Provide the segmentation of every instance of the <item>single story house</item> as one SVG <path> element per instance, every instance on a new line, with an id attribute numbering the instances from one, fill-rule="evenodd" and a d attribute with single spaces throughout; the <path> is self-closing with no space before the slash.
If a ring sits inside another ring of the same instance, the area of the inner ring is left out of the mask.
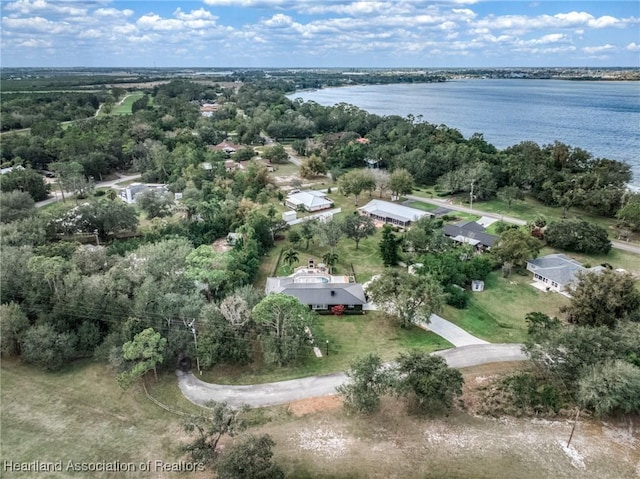
<path id="1" fill-rule="evenodd" d="M 485 227 L 473 221 L 468 221 L 450 225 L 445 225 L 443 228 L 443 234 L 447 237 L 456 242 L 469 244 L 473 246 L 478 250 L 483 250 L 490 249 L 498 239 L 498 237 L 485 232 Z"/>
<path id="2" fill-rule="evenodd" d="M 578 274 L 582 272 L 592 272 L 602 271 L 604 267 L 600 266 L 590 268 L 586 268 L 579 262 L 570 258 L 563 254 L 551 254 L 527 261 L 527 270 L 532 271 L 534 279 L 542 289 L 551 290 L 559 292 L 563 291 L 573 284 L 576 280 Z"/>
<path id="3" fill-rule="evenodd" d="M 333 205 L 333 201 L 327 198 L 327 194 L 319 191 L 308 190 L 293 193 L 288 195 L 285 201 L 286 206 L 294 210 L 298 210 L 302 206 L 307 211 L 311 212 L 331 208 Z"/>
<path id="4" fill-rule="evenodd" d="M 433 216 L 429 212 L 377 199 L 373 199 L 363 207 L 357 208 L 361 215 L 367 216 L 377 221 L 387 224 L 391 224 L 403 227 L 409 227 L 411 223 L 426 216 Z"/>
<path id="5" fill-rule="evenodd" d="M 287 282 L 270 291 L 284 294 L 295 297 L 303 304 L 308 305 L 310 309 L 321 312 L 324 311 L 330 311 L 332 307 L 339 305 L 343 305 L 346 311 L 363 311 L 363 305 L 367 303 L 362 285 L 357 283 L 331 283 L 317 282 L 307 283 Z"/>
<path id="6" fill-rule="evenodd" d="M 135 197 L 140 193 L 152 189 L 157 190 L 161 192 L 168 192 L 167 186 L 164 184 L 151 184 L 133 183 L 125 187 L 119 189 L 119 197 L 124 201 L 129 204 L 135 203 Z"/>

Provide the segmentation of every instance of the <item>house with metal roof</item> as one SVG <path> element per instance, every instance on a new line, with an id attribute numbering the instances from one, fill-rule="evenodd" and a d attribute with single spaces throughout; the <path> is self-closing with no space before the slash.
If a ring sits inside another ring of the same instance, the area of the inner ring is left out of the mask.
<path id="1" fill-rule="evenodd" d="M 469 244 L 480 250 L 490 249 L 498 239 L 498 237 L 485 232 L 485 227 L 473 221 L 468 221 L 450 225 L 445 225 L 443 228 L 443 234 L 450 239 L 459 243 Z"/>
<path id="2" fill-rule="evenodd" d="M 297 210 L 301 207 L 310 212 L 331 208 L 333 205 L 333 201 L 327 197 L 326 193 L 320 191 L 310 190 L 303 191 L 299 191 L 288 195 L 285 201 L 286 206 L 294 210 Z"/>
<path id="3" fill-rule="evenodd" d="M 119 195 L 122 200 L 129 204 L 135 203 L 135 199 L 138 194 L 148 190 L 156 190 L 162 192 L 168 192 L 167 185 L 163 184 L 151 184 L 133 183 L 125 187 L 119 189 Z"/>
<path id="4" fill-rule="evenodd" d="M 391 224 L 402 227 L 408 227 L 414 222 L 424 217 L 433 216 L 429 212 L 377 199 L 374 199 L 362 207 L 358 208 L 359 213 L 369 217 L 376 221 L 387 224 Z"/>
<path id="5" fill-rule="evenodd" d="M 591 268 L 585 268 L 581 263 L 562 254 L 551 254 L 527 261 L 527 270 L 531 271 L 537 287 L 544 290 L 561 292 L 565 290 L 575 282 L 579 273 L 603 271 L 603 267 L 599 266 Z"/>

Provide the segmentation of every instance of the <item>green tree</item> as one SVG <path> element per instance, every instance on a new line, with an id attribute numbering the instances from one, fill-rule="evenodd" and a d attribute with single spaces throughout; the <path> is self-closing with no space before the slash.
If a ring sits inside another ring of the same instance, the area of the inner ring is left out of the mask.
<path id="1" fill-rule="evenodd" d="M 266 363 L 275 363 L 280 366 L 296 361 L 307 339 L 305 328 L 309 328 L 313 322 L 313 317 L 307 306 L 300 303 L 298 299 L 284 294 L 277 293 L 268 295 L 253 308 L 252 316 L 260 331 L 260 339 L 265 355 Z"/>
<path id="2" fill-rule="evenodd" d="M 331 247 L 329 251 L 334 252 L 337 246 L 344 235 L 342 223 L 339 219 L 333 217 L 328 221 L 317 224 L 321 244 Z"/>
<path id="3" fill-rule="evenodd" d="M 26 315 L 19 304 L 12 303 L 0 305 L 0 354 L 4 357 L 16 356 L 20 354 L 20 342 L 24 334 L 27 330 L 29 326 L 29 322 Z"/>
<path id="4" fill-rule="evenodd" d="M 389 189 L 390 185 L 390 174 L 386 170 L 376 169 L 372 171 L 376 182 L 376 188 L 379 193 L 379 198 L 382 198 L 384 193 Z"/>
<path id="5" fill-rule="evenodd" d="M 279 144 L 271 147 L 265 148 L 262 154 L 262 157 L 274 163 L 284 164 L 288 161 L 289 156 L 283 146 Z"/>
<path id="6" fill-rule="evenodd" d="M 327 173 L 327 166 L 325 162 L 319 156 L 315 155 L 311 155 L 307 160 L 305 160 L 300 168 L 300 173 L 303 178 L 312 178 L 318 176 L 323 175 Z"/>
<path id="7" fill-rule="evenodd" d="M 10 222 L 31 217 L 35 212 L 35 203 L 31 196 L 28 192 L 19 191 L 15 190 L 10 192 L 4 192 L 0 193 L 0 222 L 5 223 L 10 223 Z"/>
<path id="8" fill-rule="evenodd" d="M 392 197 L 398 197 L 409 194 L 414 190 L 414 178 L 408 170 L 401 168 L 392 172 L 389 179 L 388 187 L 392 193 Z"/>
<path id="9" fill-rule="evenodd" d="M 157 382 L 157 364 L 162 363 L 164 353 L 167 343 L 167 339 L 162 336 L 152 328 L 148 328 L 134 336 L 133 340 L 125 343 L 122 347 L 122 352 L 124 360 L 132 362 L 132 366 L 126 371 L 118 375 L 118 382 L 123 389 L 127 389 L 131 385 L 133 381 L 145 375 L 148 371 L 153 370 Z"/>
<path id="10" fill-rule="evenodd" d="M 60 162 L 50 163 L 49 168 L 56 173 L 57 181 L 62 195 L 63 201 L 65 201 L 64 192 L 66 191 L 74 195 L 80 195 L 82 196 L 87 194 L 91 186 L 90 184 L 84 175 L 84 169 L 82 165 L 75 161 L 69 162 Z"/>
<path id="11" fill-rule="evenodd" d="M 546 241 L 548 245 L 565 250 L 592 254 L 597 253 L 607 254 L 611 248 L 611 243 L 608 237 L 607 230 L 600 226 L 583 220 L 574 219 L 576 220 L 562 220 L 554 222 L 548 225 L 544 235 Z"/>
<path id="12" fill-rule="evenodd" d="M 31 363 L 50 371 L 59 370 L 75 353 L 75 338 L 72 334 L 58 332 L 49 324 L 40 324 L 42 325 L 33 326 L 25 331 L 20 341 L 21 356 L 27 363 Z"/>
<path id="13" fill-rule="evenodd" d="M 343 231 L 346 237 L 355 241 L 357 250 L 359 246 L 359 242 L 365 238 L 374 235 L 376 231 L 375 223 L 371 218 L 354 213 L 354 214 L 346 216 L 342 222 Z"/>
<path id="14" fill-rule="evenodd" d="M 521 189 L 516 186 L 506 186 L 499 190 L 497 194 L 499 198 L 507 203 L 509 210 L 513 202 L 513 201 L 520 200 L 524 200 L 524 194 Z"/>
<path id="15" fill-rule="evenodd" d="M 521 229 L 510 229 L 503 232 L 498 240 L 491 249 L 492 255 L 498 259 L 502 264 L 509 263 L 515 265 L 520 268 L 524 268 L 528 259 L 536 258 L 543 244 L 536 238 L 530 235 L 528 232 Z"/>
<path id="16" fill-rule="evenodd" d="M 50 187 L 46 184 L 43 176 L 31 168 L 15 168 L 10 172 L 0 176 L 0 191 L 7 193 L 17 190 L 28 193 L 34 201 L 41 201 L 48 198 Z"/>
<path id="17" fill-rule="evenodd" d="M 56 228 L 59 233 L 68 234 L 74 234 L 79 232 L 90 233 L 97 233 L 100 239 L 104 241 L 112 234 L 135 231 L 138 221 L 135 208 L 120 201 L 113 201 L 106 199 L 101 199 L 83 203 L 62 214 L 51 222 L 52 226 Z"/>
<path id="18" fill-rule="evenodd" d="M 567 316 L 569 322 L 583 326 L 604 326 L 613 327 L 620 321 L 637 318 L 637 314 L 640 313 L 640 291 L 636 290 L 634 278 L 629 273 L 621 273 L 609 270 L 597 272 L 579 273 L 577 286 L 571 288 L 571 304 L 561 309 Z"/>
<path id="19" fill-rule="evenodd" d="M 396 265 L 400 258 L 399 247 L 401 239 L 397 238 L 390 225 L 384 225 L 382 233 L 382 238 L 379 247 L 384 266 L 392 266 Z"/>
<path id="20" fill-rule="evenodd" d="M 336 388 L 337 392 L 343 396 L 345 407 L 360 413 L 369 414 L 378 410 L 380 403 L 380 397 L 390 390 L 394 381 L 394 377 L 392 373 L 382 362 L 380 357 L 374 354 L 370 354 L 356 360 L 350 367 L 346 374 L 350 381 L 341 385 Z"/>
<path id="21" fill-rule="evenodd" d="M 627 414 L 632 414 L 640 412 L 640 368 L 624 361 L 618 360 L 610 360 L 590 366 L 580 379 L 578 385 L 577 397 L 581 405 L 595 411 L 600 417 L 618 413 Z"/>
<path id="22" fill-rule="evenodd" d="M 136 195 L 136 205 L 140 207 L 147 215 L 148 219 L 167 216 L 171 214 L 174 203 L 173 197 L 171 193 L 157 190 L 158 189 L 148 189 Z"/>
<path id="23" fill-rule="evenodd" d="M 387 314 L 400 320 L 402 327 L 407 327 L 419 320 L 428 323 L 431 314 L 438 311 L 443 303 L 445 297 L 442 287 L 434 278 L 429 275 L 416 276 L 403 271 L 387 269 L 367 287 L 367 292 L 372 301 Z"/>
<path id="24" fill-rule="evenodd" d="M 462 394 L 462 388 L 464 380 L 459 370 L 449 367 L 444 359 L 438 356 L 428 354 L 422 351 L 414 350 L 407 354 L 401 354 L 397 360 L 397 370 L 399 377 L 397 389 L 399 394 L 409 396 L 413 399 L 418 410 L 424 412 L 430 410 L 442 410 L 450 409 L 453 405 L 454 399 Z"/>
<path id="25" fill-rule="evenodd" d="M 300 227 L 300 235 L 306 242 L 305 250 L 308 250 L 309 244 L 312 240 L 315 235 L 317 231 L 317 226 L 318 222 L 314 219 L 308 220 L 303 221 Z"/>
<path id="26" fill-rule="evenodd" d="M 248 427 L 244 417 L 248 409 L 247 407 L 236 409 L 229 406 L 224 402 L 212 402 L 207 403 L 207 411 L 186 420 L 183 425 L 185 432 L 196 436 L 193 441 L 182 446 L 182 451 L 190 456 L 193 461 L 206 464 L 213 464 L 218 458 L 220 453 L 218 445 L 223 436 L 233 437 L 242 432 Z"/>
<path id="27" fill-rule="evenodd" d="M 341 176 L 338 181 L 340 190 L 345 196 L 353 195 L 356 207 L 358 204 L 358 196 L 364 191 L 368 191 L 370 192 L 374 190 L 376 186 L 376 182 L 374 177 L 370 170 L 352 170 Z"/>
<path id="28" fill-rule="evenodd" d="M 244 479 L 248 478 L 257 479 L 284 479 L 285 475 L 281 468 L 273 463 L 273 454 L 272 449 L 275 445 L 273 439 L 268 435 L 257 436 L 249 435 L 240 442 L 232 446 L 230 450 L 224 453 L 217 462 L 215 468 L 217 475 L 220 479 Z"/>
<path id="29" fill-rule="evenodd" d="M 330 275 L 333 271 L 333 267 L 337 262 L 339 258 L 339 257 L 338 253 L 330 251 L 329 251 L 322 256 L 323 261 L 326 265 L 328 268 L 329 273 Z"/>
<path id="30" fill-rule="evenodd" d="M 284 260 L 290 268 L 294 265 L 293 264 L 298 262 L 299 260 L 298 252 L 295 250 L 290 248 L 284 252 L 283 257 Z"/>
<path id="31" fill-rule="evenodd" d="M 204 285 L 204 291 L 208 301 L 218 297 L 219 293 L 223 290 L 228 279 L 227 272 L 228 267 L 231 260 L 231 256 L 229 252 L 216 252 L 210 245 L 204 244 L 190 252 L 186 258 L 186 276 L 199 282 Z"/>
<path id="32" fill-rule="evenodd" d="M 635 193 L 627 192 L 623 197 L 621 208 L 616 212 L 616 218 L 624 225 L 629 226 L 632 230 L 636 231 L 640 230 L 640 193 Z"/>

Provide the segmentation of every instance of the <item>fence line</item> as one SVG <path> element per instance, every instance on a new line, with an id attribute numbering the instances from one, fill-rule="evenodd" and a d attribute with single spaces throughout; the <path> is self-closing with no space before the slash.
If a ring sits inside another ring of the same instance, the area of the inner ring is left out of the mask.
<path id="1" fill-rule="evenodd" d="M 192 415 L 179 411 L 168 406 L 164 404 L 150 395 L 147 390 L 146 385 L 143 380 L 142 384 L 146 397 L 158 406 L 167 411 L 173 414 L 183 417 L 187 418 L 192 416 Z"/>

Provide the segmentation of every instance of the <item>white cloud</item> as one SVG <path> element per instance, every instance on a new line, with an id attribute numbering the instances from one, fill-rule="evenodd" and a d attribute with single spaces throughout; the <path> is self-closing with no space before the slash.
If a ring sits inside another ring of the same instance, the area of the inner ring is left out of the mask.
<path id="1" fill-rule="evenodd" d="M 64 2 L 51 3 L 44 0 L 18 0 L 14 2 L 7 3 L 4 8 L 9 11 L 15 11 L 23 15 L 52 13 L 55 14 L 75 16 L 81 16 L 87 14 L 87 8 L 79 8 L 69 4 L 65 5 Z"/>
<path id="2" fill-rule="evenodd" d="M 629 43 L 625 48 L 626 50 L 631 51 L 640 51 L 640 45 L 635 43 L 636 42 L 631 42 L 633 43 Z"/>
<path id="3" fill-rule="evenodd" d="M 28 39 L 17 44 L 17 46 L 21 47 L 30 48 L 46 48 L 51 46 L 53 44 L 49 41 L 47 41 L 40 39 Z"/>
<path id="4" fill-rule="evenodd" d="M 128 9 L 120 10 L 113 8 L 100 8 L 92 12 L 96 15 L 100 17 L 115 18 L 125 17 L 129 17 L 133 15 L 135 11 Z"/>
<path id="5" fill-rule="evenodd" d="M 610 44 L 606 44 L 606 45 L 597 46 L 585 47 L 581 49 L 586 53 L 590 55 L 594 54 L 598 54 L 608 52 L 616 49 L 616 47 Z"/>
<path id="6" fill-rule="evenodd" d="M 219 18 L 213 15 L 212 13 L 205 9 L 201 8 L 197 10 L 193 10 L 188 13 L 182 11 L 179 6 L 173 14 L 178 19 L 187 21 L 198 20 L 202 20 L 215 21 Z"/>

